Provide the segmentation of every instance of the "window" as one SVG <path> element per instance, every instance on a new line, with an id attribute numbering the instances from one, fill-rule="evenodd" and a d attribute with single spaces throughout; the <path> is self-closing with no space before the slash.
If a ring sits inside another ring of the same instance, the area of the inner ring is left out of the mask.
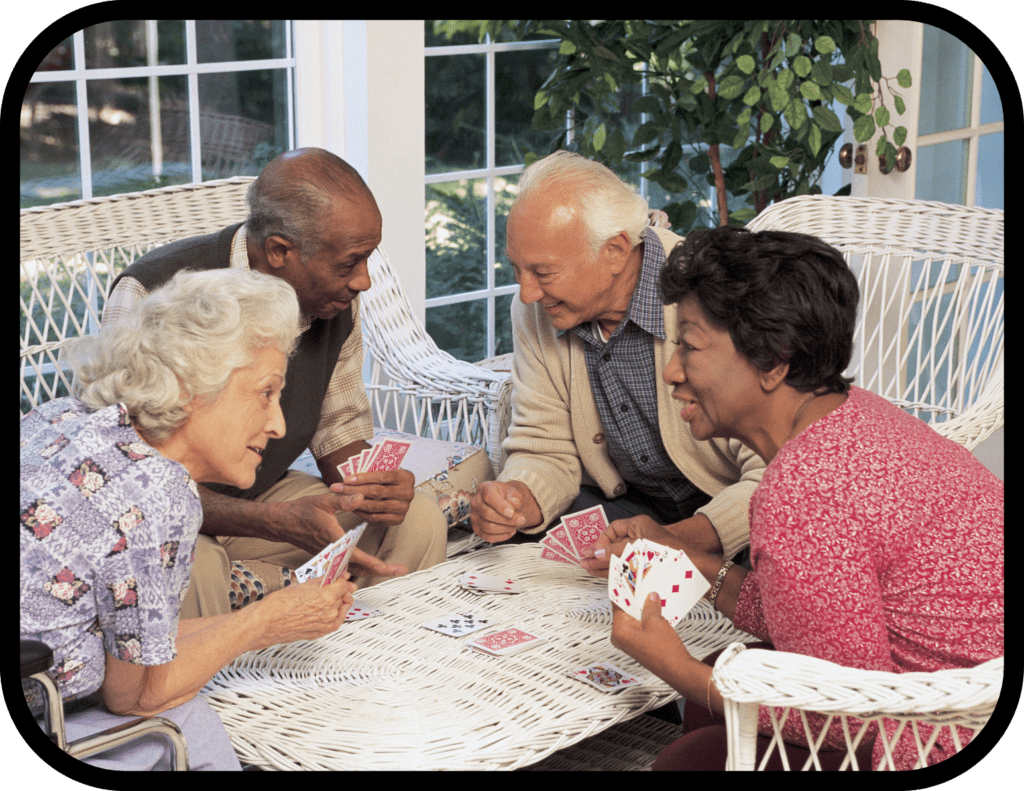
<path id="1" fill-rule="evenodd" d="M 505 219 L 515 194 L 526 151 L 546 154 L 554 138 L 553 133 L 531 130 L 534 95 L 552 70 L 558 41 L 490 41 L 480 44 L 475 33 L 456 33 L 448 39 L 444 23 L 425 22 L 426 162 L 426 328 L 439 347 L 464 360 L 472 362 L 511 351 L 510 303 L 518 288 L 504 252 Z"/>
<path id="2" fill-rule="evenodd" d="M 73 34 L 49 52 L 31 79 L 21 110 L 21 207 L 25 207 L 237 175 L 254 175 L 277 154 L 294 147 L 292 92 L 294 73 L 291 22 L 279 20 L 125 20 L 100 23 Z"/>

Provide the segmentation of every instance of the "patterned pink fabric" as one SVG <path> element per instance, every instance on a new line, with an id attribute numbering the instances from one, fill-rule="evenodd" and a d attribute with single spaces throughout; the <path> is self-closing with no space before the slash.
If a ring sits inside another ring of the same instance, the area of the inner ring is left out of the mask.
<path id="1" fill-rule="evenodd" d="M 819 657 L 848 667 L 903 672 L 974 666 L 1003 654 L 1003 483 L 986 469 L 964 447 L 943 438 L 925 424 L 868 391 L 852 387 L 848 401 L 783 446 L 766 471 L 750 505 L 752 573 L 747 576 L 737 604 L 735 625 L 774 644 L 775 649 Z M 902 739 L 894 756 L 897 768 L 911 768 L 917 757 L 911 741 Z M 786 740 L 803 744 L 802 727 L 794 715 L 785 725 Z M 945 733 L 928 758 L 933 764 L 950 754 Z M 761 733 L 771 733 L 766 707 L 761 707 Z M 836 730 L 829 742 L 841 748 L 843 739 Z M 876 742 L 874 765 L 882 759 L 881 744 Z"/>

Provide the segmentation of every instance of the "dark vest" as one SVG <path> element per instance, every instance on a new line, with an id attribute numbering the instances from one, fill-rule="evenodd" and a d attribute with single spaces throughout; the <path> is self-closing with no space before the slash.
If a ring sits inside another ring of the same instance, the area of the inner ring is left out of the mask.
<path id="1" fill-rule="evenodd" d="M 352 310 L 348 308 L 329 320 L 314 319 L 310 328 L 301 335 L 297 350 L 288 362 L 287 384 L 281 394 L 281 405 L 286 423 L 286 437 L 269 441 L 253 486 L 246 490 L 222 484 L 204 483 L 209 489 L 231 496 L 253 499 L 282 477 L 289 467 L 308 446 L 319 424 L 323 400 L 342 347 L 352 328 Z M 232 240 L 241 223 L 215 233 L 177 241 L 151 251 L 126 268 L 110 287 L 112 291 L 122 276 L 133 276 L 149 291 L 159 287 L 181 269 L 207 270 L 229 267 Z"/>

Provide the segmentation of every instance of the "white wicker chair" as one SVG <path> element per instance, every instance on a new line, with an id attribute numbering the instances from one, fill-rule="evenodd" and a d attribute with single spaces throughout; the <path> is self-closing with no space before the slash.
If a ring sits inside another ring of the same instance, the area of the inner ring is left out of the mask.
<path id="1" fill-rule="evenodd" d="M 786 230 L 816 235 L 839 249 L 856 272 L 861 291 L 860 315 L 855 337 L 855 355 L 846 375 L 856 375 L 856 384 L 884 396 L 932 425 L 940 433 L 972 449 L 1003 425 L 1004 261 L 1004 212 L 933 202 L 822 196 L 793 197 L 769 207 L 746 226 L 751 230 Z"/>
<path id="2" fill-rule="evenodd" d="M 21 413 L 69 391 L 69 377 L 60 360 L 60 349 L 72 338 L 98 330 L 105 298 L 111 282 L 127 265 L 152 248 L 177 239 L 210 233 L 247 217 L 246 192 L 254 177 L 240 177 L 70 202 L 20 211 L 21 308 L 25 326 L 21 334 Z M 374 358 L 372 382 L 366 387 L 377 411 L 379 427 L 487 446 L 498 430 L 491 428 L 502 384 L 511 374 L 457 360 L 436 346 L 414 314 L 382 247 L 371 257 L 369 265 L 373 287 L 361 297 L 364 336 Z M 497 358 L 485 364 L 501 369 L 504 358 Z"/>
<path id="3" fill-rule="evenodd" d="M 826 715 L 825 726 L 839 723 L 847 745 L 847 754 L 841 769 L 868 770 L 872 767 L 858 766 L 854 754 L 870 721 L 878 721 L 878 737 L 883 743 L 884 757 L 879 769 L 894 769 L 891 749 L 902 737 L 914 739 L 918 757 L 917 769 L 926 765 L 926 758 L 942 732 L 950 735 L 957 752 L 964 746 L 956 726 L 969 729 L 975 735 L 988 721 L 999 697 L 1003 680 L 1003 658 L 993 659 L 974 668 L 945 670 L 934 672 L 893 673 L 846 668 L 818 658 L 752 648 L 736 642 L 720 654 L 713 671 L 713 681 L 724 697 L 728 745 L 727 771 L 761 770 L 776 750 L 786 770 L 820 769 L 817 753 L 825 727 L 817 731 L 806 714 L 807 710 Z M 808 745 L 813 747 L 805 766 L 790 766 L 778 730 L 793 709 L 799 711 Z M 773 706 L 775 730 L 768 748 L 760 762 L 756 762 L 759 705 Z M 865 725 L 852 736 L 851 718 Z M 883 721 L 897 728 L 889 739 Z"/>

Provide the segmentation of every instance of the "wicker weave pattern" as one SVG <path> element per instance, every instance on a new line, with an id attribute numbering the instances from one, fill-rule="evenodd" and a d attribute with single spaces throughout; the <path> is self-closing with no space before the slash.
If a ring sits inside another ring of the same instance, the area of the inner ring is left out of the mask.
<path id="1" fill-rule="evenodd" d="M 679 697 L 673 690 L 609 644 L 611 613 L 605 580 L 592 577 L 579 568 L 541 559 L 538 544 L 490 547 L 360 592 L 358 597 L 385 610 L 384 616 L 345 624 L 333 635 L 244 655 L 211 680 L 204 692 L 226 725 L 241 760 L 269 769 L 512 769 L 535 763 L 563 748 Z M 452 638 L 420 627 L 428 619 L 458 610 L 491 615 L 494 630 L 517 624 L 547 637 L 547 641 L 522 653 L 499 659 L 465 649 L 466 638 Z M 752 639 L 703 603 L 677 629 L 691 653 L 700 658 L 736 640 Z M 644 685 L 608 695 L 563 675 L 571 668 L 609 658 L 646 679 Z M 458 576 L 468 571 L 515 576 L 526 584 L 523 594 L 477 597 L 457 587 Z"/>
<path id="2" fill-rule="evenodd" d="M 754 766 L 759 704 L 776 707 L 773 725 L 779 727 L 793 709 L 800 709 L 808 745 L 820 746 L 821 736 L 832 722 L 829 718 L 820 732 L 811 727 L 803 711 L 810 710 L 839 719 L 848 743 L 847 768 L 871 769 L 852 766 L 852 755 L 867 727 L 863 727 L 856 738 L 849 737 L 857 728 L 850 727 L 849 716 L 868 721 L 883 718 L 882 722 L 897 723 L 897 730 L 887 741 L 885 726 L 879 727 L 879 738 L 884 741 L 885 762 L 881 768 L 893 768 L 890 748 L 905 733 L 913 733 L 918 751 L 920 767 L 943 729 L 949 729 L 958 748 L 962 742 L 957 726 L 976 732 L 986 724 L 998 700 L 1003 680 L 1003 658 L 997 658 L 973 668 L 930 672 L 894 673 L 847 668 L 821 659 L 789 653 L 747 648 L 739 643 L 731 645 L 716 661 L 712 679 L 726 701 L 726 724 L 729 742 L 728 770 L 761 769 L 781 739 L 776 729 L 773 743 L 759 766 Z M 816 767 L 814 749 L 808 763 Z M 784 765 L 789 768 L 784 751 L 780 752 Z M 921 724 L 936 725 L 934 729 L 921 728 Z"/>
<path id="3" fill-rule="evenodd" d="M 932 425 L 940 433 L 972 449 L 1003 424 L 1003 340 L 1004 212 L 935 202 L 820 196 L 793 197 L 769 207 L 746 226 L 751 230 L 786 230 L 817 235 L 840 250 L 856 274 L 861 288 L 860 315 L 855 335 L 855 357 L 846 374 L 856 376 L 856 384 L 884 396 Z"/>

